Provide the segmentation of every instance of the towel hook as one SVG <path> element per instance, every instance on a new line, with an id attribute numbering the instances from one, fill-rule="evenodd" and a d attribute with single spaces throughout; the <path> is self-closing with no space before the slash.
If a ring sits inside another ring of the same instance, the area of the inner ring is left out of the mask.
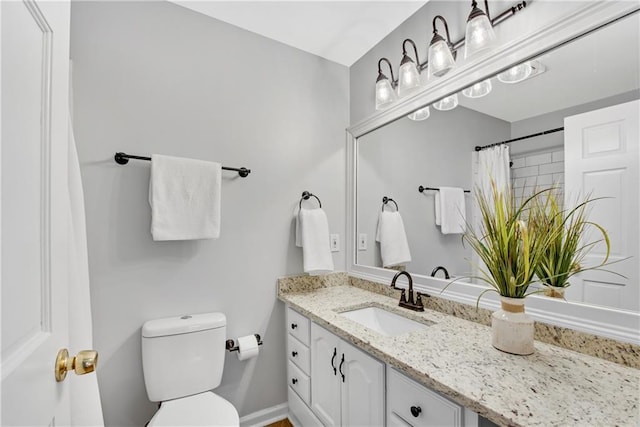
<path id="1" fill-rule="evenodd" d="M 393 203 L 395 206 L 397 212 L 399 209 L 397 203 L 391 198 L 386 197 L 388 196 L 384 196 L 382 200 L 383 203 L 382 208 L 381 210 L 384 211 L 385 204 L 386 206 L 388 202 L 393 202 Z"/>
<path id="2" fill-rule="evenodd" d="M 314 197 L 318 202 L 320 208 L 322 208 L 322 205 L 320 199 L 315 195 L 306 190 L 304 191 L 303 192 L 299 203 L 299 207 L 301 210 L 301 204 L 303 200 L 307 200 L 311 197 Z"/>

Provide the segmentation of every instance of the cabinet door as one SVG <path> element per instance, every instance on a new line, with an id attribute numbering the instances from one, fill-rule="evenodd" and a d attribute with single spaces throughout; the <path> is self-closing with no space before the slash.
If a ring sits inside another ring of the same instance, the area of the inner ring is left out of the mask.
<path id="1" fill-rule="evenodd" d="M 340 359 L 341 365 L 338 373 L 340 376 L 339 381 L 342 387 L 341 393 L 342 409 L 341 414 L 342 426 L 384 426 L 384 364 L 342 340 Z M 344 354 L 344 362 L 341 360 Z"/>
<path id="2" fill-rule="evenodd" d="M 338 377 L 337 369 L 339 361 L 339 349 L 340 341 L 336 336 L 312 322 L 311 329 L 311 405 L 313 411 L 325 426 L 340 426 L 340 389 L 341 383 Z"/>

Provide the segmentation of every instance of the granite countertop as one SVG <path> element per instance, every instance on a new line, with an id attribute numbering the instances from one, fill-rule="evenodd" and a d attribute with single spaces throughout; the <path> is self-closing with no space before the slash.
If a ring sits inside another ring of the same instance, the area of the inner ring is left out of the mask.
<path id="1" fill-rule="evenodd" d="M 527 356 L 516 356 L 499 351 L 491 346 L 491 328 L 482 325 L 428 309 L 423 312 L 414 312 L 398 307 L 396 299 L 352 286 L 332 286 L 301 292 L 279 290 L 279 298 L 297 311 L 344 339 L 403 372 L 411 378 L 500 425 L 529 426 L 569 425 L 592 426 L 636 426 L 640 424 L 640 370 L 536 341 L 534 354 Z M 340 315 L 338 313 L 367 306 L 377 306 L 415 320 L 432 325 L 420 330 L 392 337 L 382 335 Z"/>

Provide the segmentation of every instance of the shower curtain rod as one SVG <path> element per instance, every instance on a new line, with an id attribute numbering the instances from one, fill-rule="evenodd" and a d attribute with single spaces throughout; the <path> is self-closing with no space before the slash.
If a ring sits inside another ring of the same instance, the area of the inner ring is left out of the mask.
<path id="1" fill-rule="evenodd" d="M 151 157 L 133 155 L 120 152 L 116 152 L 114 158 L 115 162 L 121 165 L 126 165 L 130 159 L 149 161 L 152 161 Z M 250 174 L 251 170 L 244 167 L 239 168 L 235 168 L 222 166 L 221 169 L 225 170 L 234 171 L 238 172 L 239 176 L 244 178 Z"/>
<path id="2" fill-rule="evenodd" d="M 480 151 L 484 149 L 505 144 L 522 140 L 534 137 L 540 136 L 557 132 L 564 130 L 564 127 L 561 127 L 549 130 L 512 139 L 491 144 L 483 146 L 476 146 L 474 151 Z"/>

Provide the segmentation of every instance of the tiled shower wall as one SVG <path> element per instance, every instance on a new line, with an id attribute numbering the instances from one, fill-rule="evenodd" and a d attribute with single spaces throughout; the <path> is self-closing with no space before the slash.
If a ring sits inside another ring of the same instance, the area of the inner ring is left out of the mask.
<path id="1" fill-rule="evenodd" d="M 532 153 L 528 153 L 512 156 L 513 163 L 511 168 L 512 184 L 513 191 L 519 200 L 532 194 L 535 188 L 541 189 L 552 187 L 558 188 L 558 195 L 560 200 L 562 200 L 564 185 L 564 152 L 562 147 L 556 147 L 544 151 L 540 151 Z"/>

